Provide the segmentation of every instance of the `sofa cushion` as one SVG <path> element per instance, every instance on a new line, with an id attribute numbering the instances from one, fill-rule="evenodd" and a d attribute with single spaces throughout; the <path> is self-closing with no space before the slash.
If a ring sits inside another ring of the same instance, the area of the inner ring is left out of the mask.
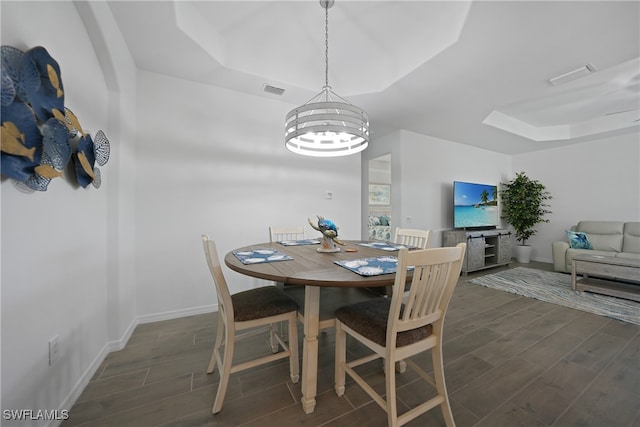
<path id="1" fill-rule="evenodd" d="M 624 237 L 623 248 L 622 252 L 629 253 L 640 254 L 640 222 L 629 222 L 624 224 Z"/>
<path id="2" fill-rule="evenodd" d="M 569 242 L 571 248 L 576 249 L 593 249 L 592 245 L 589 240 L 587 234 L 583 232 L 578 232 L 566 230 L 566 232 Z"/>
<path id="3" fill-rule="evenodd" d="M 624 222 L 618 221 L 581 221 L 577 223 L 576 231 L 582 231 L 587 233 L 602 234 L 622 234 L 624 230 Z"/>
<path id="4" fill-rule="evenodd" d="M 594 250 L 621 252 L 622 250 L 624 223 L 615 221 L 582 221 L 577 224 L 576 230 L 587 234 L 590 242 Z"/>
<path id="5" fill-rule="evenodd" d="M 379 226 L 381 225 L 380 218 L 379 216 L 369 216 L 368 226 Z"/>

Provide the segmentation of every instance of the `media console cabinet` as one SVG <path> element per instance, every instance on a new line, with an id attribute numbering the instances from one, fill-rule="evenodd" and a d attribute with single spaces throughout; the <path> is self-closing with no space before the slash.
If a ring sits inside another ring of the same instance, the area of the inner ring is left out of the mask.
<path id="1" fill-rule="evenodd" d="M 468 272 L 471 272 L 503 265 L 507 265 L 511 263 L 511 232 L 503 230 L 483 230 L 479 231 L 461 230 L 445 230 L 443 233 L 443 246 L 454 246 L 462 242 L 467 243 L 467 246 L 462 266 L 462 272 L 465 276 Z"/>

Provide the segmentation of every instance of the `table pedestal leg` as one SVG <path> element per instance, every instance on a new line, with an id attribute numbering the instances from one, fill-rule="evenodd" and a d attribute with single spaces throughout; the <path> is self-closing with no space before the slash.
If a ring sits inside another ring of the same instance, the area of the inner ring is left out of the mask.
<path id="1" fill-rule="evenodd" d="M 318 345 L 319 317 L 319 308 L 320 288 L 316 286 L 305 286 L 304 328 L 303 352 L 302 371 L 302 396 L 301 401 L 304 412 L 308 414 L 314 412 L 316 402 L 315 398 L 317 390 Z"/>

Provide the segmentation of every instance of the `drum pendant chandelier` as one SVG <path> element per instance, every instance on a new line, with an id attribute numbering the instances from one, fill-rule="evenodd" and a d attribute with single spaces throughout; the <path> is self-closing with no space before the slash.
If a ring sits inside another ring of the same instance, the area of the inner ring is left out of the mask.
<path id="1" fill-rule="evenodd" d="M 333 6 L 335 0 L 320 0 L 320 4 L 325 10 L 325 85 L 320 93 L 303 105 L 292 110 L 287 115 L 285 121 L 285 142 L 287 149 L 298 154 L 319 157 L 333 157 L 351 155 L 362 151 L 367 148 L 369 140 L 369 122 L 366 112 L 350 103 L 332 91 L 328 81 L 328 9 Z"/>

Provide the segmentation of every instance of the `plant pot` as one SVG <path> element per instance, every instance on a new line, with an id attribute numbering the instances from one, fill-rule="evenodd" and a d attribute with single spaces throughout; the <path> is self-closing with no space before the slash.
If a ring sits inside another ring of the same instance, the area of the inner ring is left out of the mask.
<path id="1" fill-rule="evenodd" d="M 516 245 L 515 248 L 515 253 L 517 262 L 522 263 L 530 263 L 532 251 L 532 246 L 526 245 Z"/>

